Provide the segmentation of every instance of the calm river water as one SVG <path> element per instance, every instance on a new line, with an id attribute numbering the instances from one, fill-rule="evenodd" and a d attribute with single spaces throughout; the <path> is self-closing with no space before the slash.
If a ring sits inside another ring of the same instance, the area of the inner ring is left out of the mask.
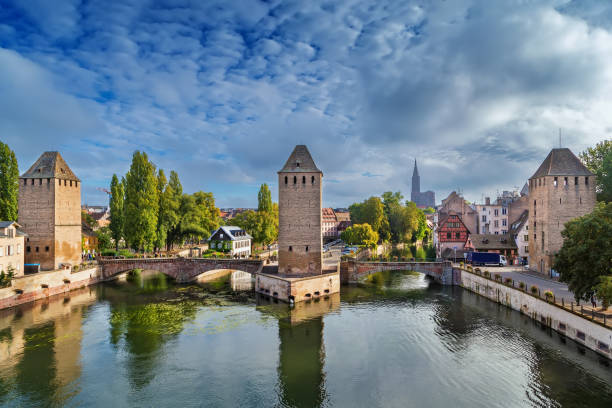
<path id="1" fill-rule="evenodd" d="M 612 366 L 597 355 L 541 327 L 524 316 L 461 289 L 430 284 L 421 274 L 396 272 L 380 274 L 369 284 L 358 287 L 343 287 L 342 295 L 301 304 L 294 308 L 257 298 L 250 289 L 250 276 L 241 272 L 208 284 L 177 286 L 160 274 L 143 274 L 127 281 L 108 283 L 76 291 L 50 300 L 0 312 L 0 404 L 4 406 L 167 407 L 457 407 L 612 407 Z"/>

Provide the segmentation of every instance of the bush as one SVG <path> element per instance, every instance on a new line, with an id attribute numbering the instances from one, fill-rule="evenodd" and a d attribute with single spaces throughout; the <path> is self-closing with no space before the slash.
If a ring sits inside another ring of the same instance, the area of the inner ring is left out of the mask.
<path id="1" fill-rule="evenodd" d="M 74 265 L 73 267 L 73 271 L 75 272 L 79 271 L 80 268 L 79 265 Z"/>
<path id="2" fill-rule="evenodd" d="M 530 288 L 530 292 L 535 295 L 536 294 L 538 294 L 539 289 L 536 285 L 532 285 Z"/>
<path id="3" fill-rule="evenodd" d="M 481 275 L 481 269 L 479 268 L 475 268 L 474 271 L 476 274 Z"/>
<path id="4" fill-rule="evenodd" d="M 102 256 L 109 256 L 113 257 L 117 255 L 117 251 L 112 249 L 105 249 L 107 250 L 103 250 L 101 253 Z"/>
<path id="5" fill-rule="evenodd" d="M 508 285 L 511 285 L 513 282 L 512 278 L 508 278 L 510 277 L 504 279 L 504 283 Z"/>
<path id="6" fill-rule="evenodd" d="M 490 272 L 485 270 L 484 272 L 484 276 L 488 278 L 490 278 Z"/>
<path id="7" fill-rule="evenodd" d="M 495 273 L 495 280 L 501 282 L 502 278 L 501 274 L 497 273 L 496 275 Z"/>
<path id="8" fill-rule="evenodd" d="M 554 293 L 550 290 L 546 290 L 544 293 L 545 298 L 548 300 L 552 299 L 554 297 Z"/>
<path id="9" fill-rule="evenodd" d="M 526 286 L 525 282 L 521 282 L 523 281 L 519 282 L 519 287 L 521 290 L 525 290 Z"/>

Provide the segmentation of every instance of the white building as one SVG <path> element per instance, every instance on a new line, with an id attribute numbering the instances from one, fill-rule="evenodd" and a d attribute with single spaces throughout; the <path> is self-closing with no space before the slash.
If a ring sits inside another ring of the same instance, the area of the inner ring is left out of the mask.
<path id="1" fill-rule="evenodd" d="M 491 204 L 489 199 L 487 196 L 485 204 L 476 204 L 474 207 L 478 215 L 478 234 L 491 234 L 502 235 L 508 233 L 510 228 L 508 224 L 508 207 L 501 204 Z"/>
<path id="2" fill-rule="evenodd" d="M 208 240 L 209 244 L 209 248 L 218 251 L 228 253 L 233 256 L 242 258 L 251 256 L 251 245 L 252 237 L 244 230 L 236 226 L 222 226 L 215 231 L 214 231 Z"/>
<path id="3" fill-rule="evenodd" d="M 529 248 L 529 233 L 528 212 L 526 209 L 521 215 L 517 221 L 512 224 L 511 229 L 511 234 L 516 243 L 519 262 L 523 264 L 528 264 Z"/>
<path id="4" fill-rule="evenodd" d="M 17 228 L 21 226 L 13 221 L 0 221 L 0 270 L 6 274 L 12 269 L 14 276 L 20 276 L 24 274 L 24 240 L 25 234 Z"/>

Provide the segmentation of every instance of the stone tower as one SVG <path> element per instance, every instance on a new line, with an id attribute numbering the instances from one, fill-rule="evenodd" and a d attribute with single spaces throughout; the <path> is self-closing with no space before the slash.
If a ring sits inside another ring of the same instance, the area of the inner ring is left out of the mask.
<path id="1" fill-rule="evenodd" d="M 415 158 L 413 173 L 412 177 L 411 196 L 411 201 L 418 203 L 420 200 L 420 178 L 417 166 L 417 162 Z"/>
<path id="2" fill-rule="evenodd" d="M 554 148 L 548 155 L 544 161 L 529 181 L 529 264 L 531 269 L 541 273 L 549 275 L 554 262 L 554 256 L 560 249 L 563 243 L 561 233 L 566 222 L 591 212 L 596 204 L 595 177 L 568 148 Z"/>
<path id="3" fill-rule="evenodd" d="M 81 255 L 81 200 L 80 181 L 71 170 L 58 152 L 44 152 L 28 171 L 21 175 L 19 184 L 18 221 L 28 235 L 26 244 L 25 259 L 25 264 L 40 264 L 41 269 L 48 270 L 58 269 L 63 263 L 72 265 L 80 263 Z"/>
<path id="4" fill-rule="evenodd" d="M 297 145 L 282 169 L 278 172 L 279 200 L 279 262 L 278 271 L 280 275 L 313 275 L 322 273 L 321 201 L 322 197 L 322 181 L 323 173 L 318 169 L 305 145 Z"/>

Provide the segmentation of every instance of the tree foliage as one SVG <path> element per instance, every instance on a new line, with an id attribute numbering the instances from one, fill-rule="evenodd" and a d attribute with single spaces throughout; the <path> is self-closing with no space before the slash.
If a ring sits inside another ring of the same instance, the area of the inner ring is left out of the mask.
<path id="1" fill-rule="evenodd" d="M 8 146 L 0 141 L 0 220 L 7 221 L 16 221 L 18 213 L 18 205 L 19 173 L 17 160 L 15 154 Z"/>
<path id="2" fill-rule="evenodd" d="M 253 238 L 254 242 L 264 245 L 268 245 L 276 241 L 278 237 L 278 203 L 271 203 L 269 211 L 259 211 L 248 210 L 241 213 L 232 219 L 230 223 L 233 225 L 238 226 L 248 232 Z M 261 197 L 261 189 L 260 191 L 259 197 Z"/>
<path id="3" fill-rule="evenodd" d="M 378 243 L 379 237 L 377 233 L 369 224 L 366 223 L 362 224 L 355 224 L 349 227 L 341 233 L 341 239 L 348 244 L 353 245 L 364 245 L 370 247 L 374 247 Z"/>
<path id="4" fill-rule="evenodd" d="M 119 241 L 123 238 L 124 226 L 124 196 L 125 194 L 123 181 L 121 183 L 115 173 L 113 176 L 111 182 L 111 194 L 109 198 L 110 218 L 110 234 L 115 243 L 116 250 L 119 250 Z"/>
<path id="5" fill-rule="evenodd" d="M 105 226 L 100 228 L 96 231 L 96 235 L 98 242 L 98 251 L 101 252 L 110 248 L 111 246 L 111 231 L 109 227 Z"/>
<path id="6" fill-rule="evenodd" d="M 150 162 L 145 152 L 136 151 L 133 155 L 132 164 L 125 178 L 125 213 L 124 235 L 129 246 L 136 250 L 152 251 L 156 240 L 159 204 L 158 191 L 158 184 L 154 164 Z"/>
<path id="7" fill-rule="evenodd" d="M 560 273 L 560 280 L 568 283 L 568 287 L 574 294 L 577 300 L 582 299 L 587 300 L 594 293 L 595 287 L 600 281 L 600 276 L 611 275 L 612 255 L 612 203 L 600 203 L 592 213 L 586 215 L 567 222 L 562 233 L 564 240 L 562 248 L 556 256 L 554 268 Z"/>
<path id="8" fill-rule="evenodd" d="M 596 294 L 598 298 L 602 301 L 602 306 L 603 310 L 607 310 L 609 306 L 612 302 L 612 276 L 601 276 L 599 284 L 595 288 Z"/>
<path id="9" fill-rule="evenodd" d="M 272 202 L 271 193 L 267 184 L 262 184 L 258 193 L 258 212 L 272 212 Z"/>
<path id="10" fill-rule="evenodd" d="M 370 225 L 375 232 L 379 233 L 379 238 L 383 240 L 388 240 L 390 235 L 388 219 L 385 216 L 385 208 L 383 203 L 379 197 L 371 197 L 360 203 L 355 203 L 349 206 L 349 210 L 352 222 L 355 224 L 362 224 L 366 223 Z"/>
<path id="11" fill-rule="evenodd" d="M 169 232 L 177 226 L 180 220 L 179 215 L 179 211 L 182 198 L 175 193 L 174 188 L 177 188 L 177 182 L 180 186 L 180 181 L 178 181 L 178 176 L 173 170 L 171 173 L 171 183 L 167 182 L 164 171 L 160 168 L 157 178 L 158 182 L 159 208 L 157 229 L 156 242 L 155 247 L 160 249 L 168 246 L 168 238 Z M 182 192 L 182 185 L 180 189 Z"/>
<path id="12" fill-rule="evenodd" d="M 612 140 L 606 140 L 599 143 L 594 147 L 589 148 L 580 154 L 581 159 L 589 170 L 595 174 L 596 178 L 596 182 L 597 200 L 605 202 L 612 202 Z"/>

